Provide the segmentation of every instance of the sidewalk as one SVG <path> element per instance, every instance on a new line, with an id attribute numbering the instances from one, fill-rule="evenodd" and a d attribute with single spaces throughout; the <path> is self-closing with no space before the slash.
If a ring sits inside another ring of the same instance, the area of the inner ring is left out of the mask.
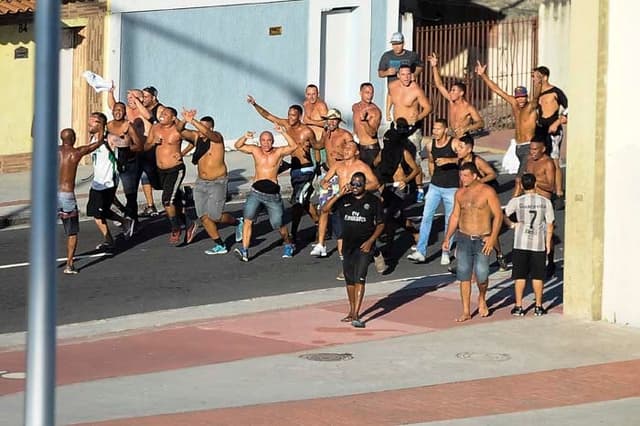
<path id="1" fill-rule="evenodd" d="M 2 182 L 0 186 L 0 229 L 10 226 L 28 223 L 31 215 L 30 208 L 30 172 L 2 174 Z M 229 172 L 229 195 L 234 199 L 244 199 L 245 195 L 250 188 L 254 173 L 254 165 L 251 156 L 236 151 L 226 152 L 226 160 Z M 513 131 L 508 130 L 495 132 L 489 135 L 478 139 L 476 143 L 476 152 L 488 154 L 501 158 L 501 154 L 508 145 L 507 141 Z M 78 170 L 77 177 L 76 196 L 81 217 L 85 217 L 92 172 L 92 165 L 81 165 Z M 191 157 L 189 156 L 184 159 L 187 169 L 184 184 L 191 185 L 195 182 L 197 175 L 196 167 L 191 163 Z M 289 174 L 285 172 L 279 176 L 279 182 L 285 199 L 291 192 Z M 154 191 L 154 200 L 157 208 L 161 208 L 161 191 Z M 141 189 L 138 194 L 138 200 L 140 209 L 144 208 L 145 199 Z M 117 195 L 120 200 L 124 202 L 124 195 L 120 189 Z"/>
<path id="2" fill-rule="evenodd" d="M 535 318 L 530 310 L 525 318 L 510 317 L 513 285 L 506 272 L 492 275 L 488 300 L 495 312 L 488 318 L 475 317 L 464 323 L 453 322 L 460 309 L 458 289 L 449 274 L 368 284 L 364 306 L 365 330 L 338 322 L 347 310 L 343 287 L 112 319 L 59 327 L 57 409 L 57 424 L 126 425 L 183 425 L 247 424 L 256 425 L 384 425 L 434 422 L 447 425 L 528 424 L 635 425 L 640 414 L 640 330 L 598 322 L 575 320 L 561 316 L 562 281 L 555 279 L 545 285 L 545 301 L 550 315 Z M 21 346 L 24 334 L 0 335 L 0 389 L 0 426 L 22 423 L 24 353 Z M 529 294 L 524 305 L 533 303 Z"/>

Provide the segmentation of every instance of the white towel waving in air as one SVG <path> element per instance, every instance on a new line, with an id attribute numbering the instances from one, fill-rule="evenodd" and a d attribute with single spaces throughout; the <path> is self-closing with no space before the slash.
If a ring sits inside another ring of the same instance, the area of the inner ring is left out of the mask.
<path id="1" fill-rule="evenodd" d="M 108 91 L 112 88 L 112 82 L 106 80 L 102 77 L 90 71 L 85 71 L 82 75 L 87 81 L 88 84 L 95 89 L 97 93 Z"/>
<path id="2" fill-rule="evenodd" d="M 520 163 L 518 158 L 516 154 L 516 143 L 515 139 L 511 139 L 510 144 L 503 158 L 502 163 L 502 169 L 508 173 L 513 174 L 517 173 Z"/>

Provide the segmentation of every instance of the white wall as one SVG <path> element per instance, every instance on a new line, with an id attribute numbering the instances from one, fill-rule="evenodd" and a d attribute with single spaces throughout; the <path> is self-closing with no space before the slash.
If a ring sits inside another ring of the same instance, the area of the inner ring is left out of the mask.
<path id="1" fill-rule="evenodd" d="M 640 13 L 640 3 L 636 0 L 617 0 L 609 2 L 608 57 L 606 100 L 607 105 L 605 139 L 605 225 L 602 318 L 612 322 L 640 327 L 640 280 L 636 268 L 640 263 L 640 163 L 638 159 L 638 143 L 635 126 L 638 121 L 636 104 L 640 93 L 637 82 L 637 70 L 638 60 L 633 52 L 637 52 L 637 41 L 640 37 L 640 27 L 636 21 Z"/>
<path id="2" fill-rule="evenodd" d="M 553 85 L 565 89 L 569 86 L 569 50 L 571 5 L 569 0 L 546 0 L 539 6 L 538 23 L 539 27 L 538 32 L 539 36 L 538 43 L 538 64 L 535 66 L 543 65 L 548 67 L 551 70 L 550 81 Z"/>

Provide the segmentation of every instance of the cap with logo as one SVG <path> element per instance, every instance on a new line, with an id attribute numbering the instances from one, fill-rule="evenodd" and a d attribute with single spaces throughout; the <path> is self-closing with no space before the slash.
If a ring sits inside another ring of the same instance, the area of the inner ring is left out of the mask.
<path id="1" fill-rule="evenodd" d="M 527 97 L 528 95 L 528 93 L 526 87 L 522 86 L 517 86 L 514 90 L 514 97 Z"/>

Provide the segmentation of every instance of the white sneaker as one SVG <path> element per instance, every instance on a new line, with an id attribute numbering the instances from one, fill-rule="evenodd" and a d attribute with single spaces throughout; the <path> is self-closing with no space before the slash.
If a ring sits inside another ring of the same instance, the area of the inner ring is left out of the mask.
<path id="1" fill-rule="evenodd" d="M 315 244 L 310 254 L 310 255 L 320 257 L 326 257 L 327 255 L 327 251 L 326 246 L 318 244 Z"/>
<path id="2" fill-rule="evenodd" d="M 381 252 L 376 256 L 374 256 L 374 263 L 377 273 L 381 274 L 385 272 L 387 270 L 388 266 L 386 263 L 384 258 Z"/>
<path id="3" fill-rule="evenodd" d="M 440 264 L 443 265 L 449 265 L 450 263 L 450 259 L 449 252 L 447 251 L 443 251 L 442 254 Z"/>
<path id="4" fill-rule="evenodd" d="M 415 244 L 411 246 L 410 249 L 413 252 L 417 251 L 417 244 L 416 246 Z"/>
<path id="5" fill-rule="evenodd" d="M 415 251 L 407 256 L 407 259 L 418 263 L 422 263 L 425 262 L 426 259 L 424 255 L 422 255 L 419 251 Z"/>

